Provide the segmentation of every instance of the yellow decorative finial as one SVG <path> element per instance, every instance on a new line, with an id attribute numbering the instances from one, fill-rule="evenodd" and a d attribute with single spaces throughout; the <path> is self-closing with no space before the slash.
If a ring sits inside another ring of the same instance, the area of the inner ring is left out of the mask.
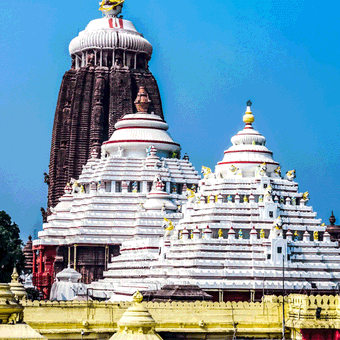
<path id="1" fill-rule="evenodd" d="M 139 291 L 138 289 L 134 294 L 133 297 L 133 302 L 136 303 L 141 303 L 143 300 L 143 296 Z"/>
<path id="2" fill-rule="evenodd" d="M 16 268 L 15 266 L 13 269 L 13 272 L 11 276 L 12 280 L 11 282 L 13 283 L 17 283 L 19 282 L 18 280 L 19 276 Z"/>
<path id="3" fill-rule="evenodd" d="M 251 110 L 252 102 L 249 100 L 247 103 L 247 109 L 244 116 L 243 117 L 243 121 L 247 124 L 252 124 L 254 121 L 254 117 Z"/>

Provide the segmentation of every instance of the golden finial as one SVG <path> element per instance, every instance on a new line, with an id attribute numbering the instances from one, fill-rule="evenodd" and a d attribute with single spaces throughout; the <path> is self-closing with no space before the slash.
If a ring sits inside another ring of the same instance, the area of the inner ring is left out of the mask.
<path id="1" fill-rule="evenodd" d="M 14 266 L 13 272 L 11 276 L 12 281 L 10 282 L 15 283 L 19 282 L 18 281 L 19 276 L 17 270 L 16 266 L 15 268 Z"/>
<path id="2" fill-rule="evenodd" d="M 133 297 L 133 302 L 136 303 L 141 303 L 143 300 L 143 296 L 139 291 L 138 289 L 134 294 Z"/>
<path id="3" fill-rule="evenodd" d="M 243 117 L 243 121 L 247 124 L 252 124 L 254 121 L 254 117 L 251 110 L 252 102 L 249 100 L 247 103 L 247 109 L 244 116 Z"/>

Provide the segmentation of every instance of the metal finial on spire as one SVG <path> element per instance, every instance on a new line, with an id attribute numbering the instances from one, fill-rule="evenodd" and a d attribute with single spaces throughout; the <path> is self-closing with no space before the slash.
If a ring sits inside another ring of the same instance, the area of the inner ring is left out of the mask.
<path id="1" fill-rule="evenodd" d="M 254 115 L 253 117 L 251 109 L 252 103 L 249 99 L 247 103 L 247 109 L 244 116 L 243 115 L 243 120 L 246 124 L 251 125 L 254 121 Z"/>

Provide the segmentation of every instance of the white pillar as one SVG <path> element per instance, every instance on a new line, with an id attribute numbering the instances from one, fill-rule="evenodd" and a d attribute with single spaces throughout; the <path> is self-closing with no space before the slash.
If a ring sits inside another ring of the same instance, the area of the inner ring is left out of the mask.
<path id="1" fill-rule="evenodd" d="M 324 231 L 323 237 L 323 241 L 327 243 L 331 242 L 330 239 L 330 234 L 326 231 L 325 233 Z"/>
<path id="2" fill-rule="evenodd" d="M 198 226 L 195 226 L 197 227 L 193 230 L 192 234 L 193 232 L 193 240 L 198 240 L 200 237 L 200 229 L 199 231 Z"/>
<path id="3" fill-rule="evenodd" d="M 141 184 L 142 186 L 141 190 L 143 193 L 147 193 L 147 181 L 143 181 Z"/>
<path id="4" fill-rule="evenodd" d="M 235 240 L 235 236 L 236 232 L 235 231 L 233 228 L 234 227 L 231 227 L 228 233 L 228 240 Z"/>
<path id="5" fill-rule="evenodd" d="M 306 230 L 303 235 L 303 242 L 309 242 L 310 240 L 310 235 L 308 231 Z"/>
<path id="6" fill-rule="evenodd" d="M 257 240 L 257 230 L 256 232 L 254 225 L 252 229 L 250 232 L 250 241 L 251 243 L 255 243 Z"/>
<path id="7" fill-rule="evenodd" d="M 182 239 L 183 241 L 187 241 L 189 238 L 189 231 L 185 228 L 184 228 L 181 233 Z"/>

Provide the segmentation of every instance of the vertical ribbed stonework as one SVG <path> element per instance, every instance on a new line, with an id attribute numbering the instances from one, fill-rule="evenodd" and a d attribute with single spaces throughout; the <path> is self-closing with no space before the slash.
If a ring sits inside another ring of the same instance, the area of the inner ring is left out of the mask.
<path id="1" fill-rule="evenodd" d="M 148 70 L 138 70 L 123 68 L 92 67 L 91 65 L 74 70 L 67 71 L 62 82 L 58 100 L 53 129 L 49 172 L 50 178 L 48 206 L 54 206 L 58 203 L 58 199 L 64 194 L 64 187 L 71 177 L 76 178 L 80 175 L 83 166 L 89 157 L 92 149 L 97 148 L 99 158 L 101 144 L 113 134 L 115 123 L 125 114 L 136 112 L 134 102 L 140 86 L 144 86 L 151 100 L 149 112 L 153 112 L 163 118 L 162 104 L 156 80 Z"/>

